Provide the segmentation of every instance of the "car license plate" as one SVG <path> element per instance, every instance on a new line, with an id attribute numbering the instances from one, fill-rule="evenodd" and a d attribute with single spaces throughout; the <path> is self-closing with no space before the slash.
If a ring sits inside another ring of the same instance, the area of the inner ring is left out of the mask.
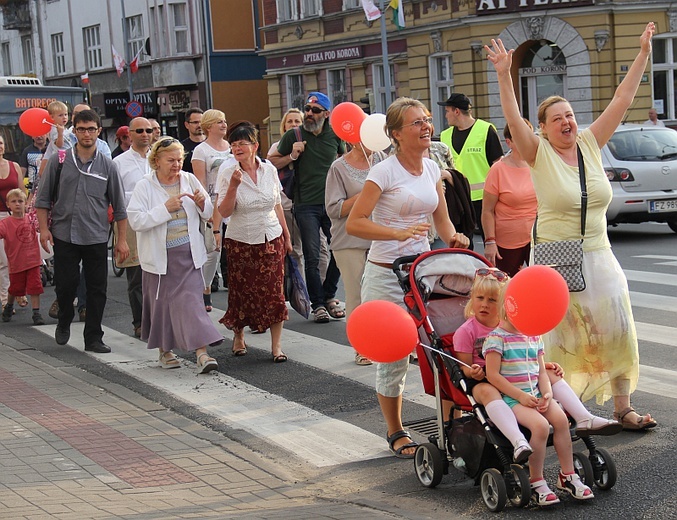
<path id="1" fill-rule="evenodd" d="M 670 200 L 661 200 L 649 201 L 649 212 L 652 213 L 668 212 L 677 211 L 677 199 Z"/>

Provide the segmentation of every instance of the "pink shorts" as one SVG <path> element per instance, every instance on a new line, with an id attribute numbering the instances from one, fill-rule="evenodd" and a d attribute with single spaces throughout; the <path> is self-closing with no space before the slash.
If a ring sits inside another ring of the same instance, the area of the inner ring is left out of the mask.
<path id="1" fill-rule="evenodd" d="M 9 277 L 10 281 L 10 285 L 8 292 L 13 296 L 18 297 L 28 295 L 38 295 L 43 294 L 44 290 L 42 284 L 40 266 L 37 266 L 26 270 L 15 273 L 10 273 Z"/>

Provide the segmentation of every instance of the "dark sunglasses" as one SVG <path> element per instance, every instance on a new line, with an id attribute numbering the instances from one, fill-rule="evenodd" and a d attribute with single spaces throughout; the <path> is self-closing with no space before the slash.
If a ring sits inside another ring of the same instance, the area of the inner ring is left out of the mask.
<path id="1" fill-rule="evenodd" d="M 156 146 L 160 147 L 165 148 L 176 142 L 180 142 L 177 139 L 173 138 L 165 138 L 158 141 L 158 145 Z"/>
<path id="2" fill-rule="evenodd" d="M 153 129 L 151 128 L 141 129 L 143 128 L 140 128 L 133 130 L 135 133 L 140 134 L 144 133 L 144 132 L 149 134 L 153 133 Z"/>
<path id="3" fill-rule="evenodd" d="M 481 277 L 486 277 L 490 276 L 494 278 L 499 282 L 503 282 L 509 280 L 509 275 L 506 273 L 496 268 L 480 268 L 476 270 L 475 275 Z"/>
<path id="4" fill-rule="evenodd" d="M 321 108 L 315 107 L 308 105 L 307 104 L 304 108 L 304 112 L 311 112 L 315 114 L 319 114 L 325 111 L 325 110 Z"/>

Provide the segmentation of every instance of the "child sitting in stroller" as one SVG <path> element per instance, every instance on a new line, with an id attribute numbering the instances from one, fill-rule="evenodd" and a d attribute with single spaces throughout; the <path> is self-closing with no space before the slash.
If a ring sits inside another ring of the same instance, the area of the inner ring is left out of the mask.
<path id="1" fill-rule="evenodd" d="M 538 461 L 528 457 L 532 454 L 532 448 L 518 427 L 515 415 L 498 390 L 487 381 L 484 368 L 485 362 L 482 353 L 484 339 L 500 324 L 499 307 L 499 295 L 509 278 L 507 274 L 494 268 L 482 268 L 477 271 L 465 312 L 467 320 L 454 334 L 454 346 L 458 359 L 471 367 L 461 367 L 468 380 L 468 389 L 478 403 L 483 404 L 490 419 L 514 446 L 514 458 L 517 463 L 523 463 L 529 458 L 532 476 L 540 476 L 538 480 L 542 480 L 542 469 L 545 443 L 537 456 L 540 460 L 540 471 L 535 471 L 538 467 Z M 591 415 L 565 381 L 561 378 L 563 374 L 558 364 L 548 362 L 547 379 L 553 395 L 577 423 L 576 434 L 580 436 L 593 434 L 602 435 L 612 435 L 621 431 L 622 427 L 619 423 Z M 541 506 L 558 503 L 557 497 L 550 493 L 537 493 L 536 500 Z M 566 488 L 574 497 L 583 499 L 592 498 L 584 490 L 582 496 L 578 496 L 574 485 L 574 489 Z M 538 399 L 529 395 L 527 406 L 538 407 Z M 571 452 L 571 440 L 567 422 L 566 434 Z"/>

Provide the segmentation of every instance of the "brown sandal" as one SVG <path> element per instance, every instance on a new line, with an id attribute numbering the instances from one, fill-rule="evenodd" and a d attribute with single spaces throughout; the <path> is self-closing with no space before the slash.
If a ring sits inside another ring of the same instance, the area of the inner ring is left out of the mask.
<path id="1" fill-rule="evenodd" d="M 641 414 L 638 419 L 634 422 L 626 418 L 627 415 L 633 412 L 637 413 L 632 407 L 628 407 L 619 412 L 614 412 L 613 415 L 614 419 L 618 421 L 622 424 L 624 430 L 637 431 L 644 431 L 653 428 L 657 426 L 657 422 L 648 414 L 643 416 Z"/>

